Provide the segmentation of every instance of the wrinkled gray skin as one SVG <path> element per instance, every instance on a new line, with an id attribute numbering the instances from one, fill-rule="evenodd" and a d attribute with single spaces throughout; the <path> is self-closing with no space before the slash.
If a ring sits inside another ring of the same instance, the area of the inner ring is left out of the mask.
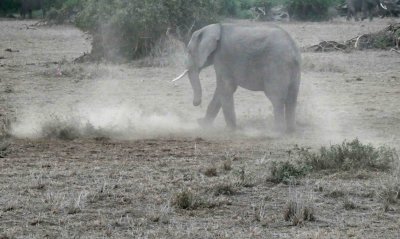
<path id="1" fill-rule="evenodd" d="M 197 106 L 201 104 L 202 92 L 199 76 L 200 71 L 207 66 L 214 65 L 217 81 L 214 95 L 208 106 L 205 117 L 198 120 L 201 126 L 211 126 L 221 107 L 223 112 L 227 126 L 232 129 L 236 129 L 236 119 L 234 107 L 234 94 L 238 86 L 253 91 L 263 91 L 273 104 L 276 129 L 281 132 L 285 130 L 290 131 L 295 131 L 295 113 L 300 81 L 300 66 L 301 56 L 295 43 L 288 33 L 276 26 L 257 25 L 212 24 L 194 32 L 188 46 L 188 74 L 194 93 L 193 105 Z"/>
<path id="2" fill-rule="evenodd" d="M 42 9 L 43 18 L 45 16 L 44 1 L 45 0 L 21 0 L 21 12 L 20 10 L 21 17 L 25 19 L 27 13 L 29 16 L 29 18 L 32 18 L 32 11 Z"/>
<path id="3" fill-rule="evenodd" d="M 362 16 L 361 20 L 363 20 L 367 18 L 368 17 L 370 21 L 373 19 L 373 15 L 376 10 L 378 9 L 382 11 L 381 7 L 380 6 L 380 0 L 346 0 L 347 5 L 348 9 L 347 16 L 347 20 L 350 20 L 352 16 L 355 18 L 355 21 L 358 21 L 357 13 L 362 11 Z"/>

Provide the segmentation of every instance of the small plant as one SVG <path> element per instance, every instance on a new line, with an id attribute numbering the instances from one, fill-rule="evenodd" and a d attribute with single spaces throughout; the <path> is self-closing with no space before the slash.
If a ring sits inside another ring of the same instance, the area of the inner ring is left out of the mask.
<path id="1" fill-rule="evenodd" d="M 315 216 L 314 209 L 311 207 L 299 204 L 298 202 L 291 200 L 286 205 L 284 211 L 284 220 L 287 221 L 291 221 L 293 225 L 297 226 L 302 224 L 306 221 L 315 221 Z"/>
<path id="2" fill-rule="evenodd" d="M 176 206 L 177 208 L 189 210 L 194 209 L 197 207 L 196 199 L 194 194 L 189 190 L 185 190 L 176 194 L 172 202 L 172 205 Z"/>
<path id="3" fill-rule="evenodd" d="M 297 164 L 287 161 L 285 162 L 273 162 L 272 165 L 271 169 L 272 179 L 273 182 L 278 183 L 282 182 L 287 184 L 288 183 L 292 182 L 293 180 L 306 175 L 311 169 L 309 166 L 305 165 Z"/>
<path id="4" fill-rule="evenodd" d="M 240 170 L 234 172 L 238 177 L 238 181 L 236 181 L 235 186 L 242 187 L 249 187 L 247 188 L 253 187 L 256 185 L 255 176 L 254 174 L 246 172 L 246 170 L 244 166 L 240 168 Z"/>
<path id="5" fill-rule="evenodd" d="M 218 176 L 217 169 L 214 167 L 210 167 L 206 169 L 204 173 L 207 177 L 214 177 Z"/>
<path id="6" fill-rule="evenodd" d="M 214 191 L 214 195 L 216 196 L 225 195 L 230 196 L 235 194 L 237 192 L 231 184 L 219 184 L 215 186 Z"/>
<path id="7" fill-rule="evenodd" d="M 70 122 L 67 120 L 63 120 L 56 116 L 54 116 L 54 117 L 43 125 L 41 134 L 44 138 L 55 139 L 68 140 L 72 140 L 78 138 L 80 135 L 79 129 L 77 127 L 79 126 L 78 122 Z"/>
<path id="8" fill-rule="evenodd" d="M 228 171 L 232 170 L 232 161 L 229 159 L 225 160 L 224 160 L 222 164 L 222 168 L 224 171 Z"/>
<path id="9" fill-rule="evenodd" d="M 10 141 L 9 141 L 7 136 L 0 136 L 0 158 L 2 158 L 6 157 L 9 152 Z"/>
<path id="10" fill-rule="evenodd" d="M 345 206 L 343 207 L 347 210 L 353 210 L 357 208 L 357 206 L 354 202 L 347 198 L 346 198 L 343 205 Z"/>

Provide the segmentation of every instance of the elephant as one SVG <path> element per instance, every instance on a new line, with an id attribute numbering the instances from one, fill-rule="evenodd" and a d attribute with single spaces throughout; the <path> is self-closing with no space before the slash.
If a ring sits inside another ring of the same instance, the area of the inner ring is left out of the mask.
<path id="1" fill-rule="evenodd" d="M 46 13 L 44 5 L 44 0 L 21 0 L 21 9 L 20 11 L 21 17 L 25 19 L 27 13 L 29 16 L 29 18 L 32 18 L 32 11 L 41 9 L 44 18 Z"/>
<path id="2" fill-rule="evenodd" d="M 367 18 L 367 16 L 371 22 L 373 18 L 374 11 L 378 10 L 376 9 L 382 10 L 381 4 L 380 0 L 346 0 L 348 10 L 347 11 L 347 20 L 350 20 L 351 16 L 355 16 L 354 17 L 357 22 L 360 19 L 356 16 L 358 12 L 362 12 L 362 16 L 361 20 L 363 20 Z"/>
<path id="3" fill-rule="evenodd" d="M 287 32 L 275 25 L 263 25 L 218 23 L 206 26 L 194 32 L 187 46 L 188 57 L 185 72 L 173 80 L 178 80 L 187 74 L 189 78 L 194 94 L 193 101 L 193 106 L 200 106 L 202 98 L 202 90 L 199 75 L 200 71 L 213 64 L 216 75 L 216 88 L 212 99 L 207 108 L 205 117 L 198 120 L 199 124 L 204 127 L 211 126 L 221 108 L 228 128 L 234 130 L 236 126 L 236 119 L 233 96 L 238 86 L 253 91 L 263 91 L 272 104 L 273 108 L 275 127 L 278 132 L 293 132 L 295 128 L 295 115 L 297 100 L 300 84 L 300 75 L 301 59 L 300 52 L 295 42 Z"/>

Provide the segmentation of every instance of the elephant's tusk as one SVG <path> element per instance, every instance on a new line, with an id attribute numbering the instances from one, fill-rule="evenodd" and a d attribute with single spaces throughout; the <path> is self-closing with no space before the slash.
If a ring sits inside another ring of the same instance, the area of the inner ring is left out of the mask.
<path id="1" fill-rule="evenodd" d="M 387 10 L 387 7 L 381 3 L 380 2 L 380 6 L 385 10 Z"/>
<path id="2" fill-rule="evenodd" d="M 358 36 L 355 43 L 354 48 L 357 49 L 359 48 L 359 42 L 361 37 L 365 36 L 365 34 Z"/>
<path id="3" fill-rule="evenodd" d="M 184 77 L 188 72 L 188 70 L 185 70 L 183 73 L 171 81 L 172 82 L 174 82 Z"/>

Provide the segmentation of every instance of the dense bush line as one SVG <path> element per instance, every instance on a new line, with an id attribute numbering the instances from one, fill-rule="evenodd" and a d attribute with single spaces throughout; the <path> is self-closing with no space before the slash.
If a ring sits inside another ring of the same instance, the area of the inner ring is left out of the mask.
<path id="1" fill-rule="evenodd" d="M 255 17 L 251 13 L 251 9 L 255 7 L 264 9 L 267 13 L 274 6 L 282 6 L 287 9 L 292 18 L 303 20 L 322 20 L 327 18 L 328 8 L 342 0 L 200 0 L 194 1 L 178 0 L 50 0 L 44 0 L 47 11 L 47 19 L 52 23 L 72 22 L 82 29 L 90 32 L 93 36 L 93 47 L 91 56 L 95 58 L 106 58 L 112 60 L 124 58 L 133 59 L 149 55 L 153 47 L 164 39 L 168 33 L 177 37 L 185 42 L 193 31 L 207 24 L 219 21 L 219 17 L 248 18 Z M 0 11 L 6 12 L 11 11 L 17 11 L 18 7 L 22 0 L 1 0 Z"/>

